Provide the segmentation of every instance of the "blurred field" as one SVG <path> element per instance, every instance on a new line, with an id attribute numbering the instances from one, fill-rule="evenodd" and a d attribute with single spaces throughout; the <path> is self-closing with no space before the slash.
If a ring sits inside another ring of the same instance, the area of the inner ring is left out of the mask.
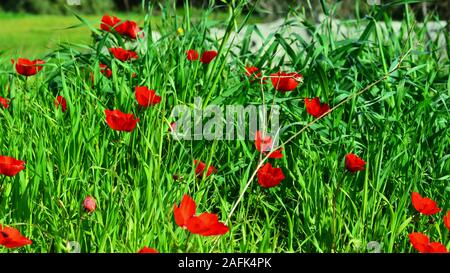
<path id="1" fill-rule="evenodd" d="M 87 43 L 90 41 L 90 32 L 87 26 L 82 26 L 80 21 L 74 16 L 48 15 L 8 14 L 2 13 L 0 17 L 0 49 L 5 50 L 12 55 L 19 55 L 31 58 L 40 54 L 48 52 L 57 47 L 60 42 Z M 95 26 L 99 27 L 101 15 L 95 16 L 89 15 L 84 17 Z M 136 14 L 126 15 L 121 13 L 122 18 L 129 18 L 141 23 L 144 18 Z M 69 27 L 80 26 L 75 28 Z"/>
<path id="2" fill-rule="evenodd" d="M 0 50 L 6 50 L 7 54 L 13 56 L 22 56 L 32 58 L 45 54 L 55 49 L 59 43 L 64 42 L 87 44 L 91 38 L 89 28 L 81 23 L 75 16 L 53 15 L 41 15 L 0 13 Z M 143 25 L 144 15 L 136 13 L 113 13 L 117 17 L 136 21 L 139 25 Z M 99 28 L 102 14 L 97 15 L 82 15 L 82 17 L 88 21 L 94 26 Z M 224 13 L 217 12 L 210 15 L 211 20 L 225 20 L 227 15 Z M 161 16 L 151 16 L 152 24 L 161 25 Z M 192 13 L 193 17 L 198 17 L 202 11 L 194 9 Z M 263 19 L 254 16 L 249 22 L 258 22 Z M 178 11 L 179 15 L 182 16 L 182 11 Z"/>

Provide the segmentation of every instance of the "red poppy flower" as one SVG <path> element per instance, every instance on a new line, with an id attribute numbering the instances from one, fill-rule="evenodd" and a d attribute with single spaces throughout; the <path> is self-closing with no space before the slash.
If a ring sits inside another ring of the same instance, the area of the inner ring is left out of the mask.
<path id="1" fill-rule="evenodd" d="M 216 214 L 208 213 L 202 213 L 201 215 L 192 217 L 188 222 L 187 228 L 190 232 L 194 234 L 198 234 L 204 236 L 208 236 L 221 235 L 227 233 L 229 229 L 226 225 L 218 221 L 218 217 Z"/>
<path id="2" fill-rule="evenodd" d="M 122 48 L 110 48 L 109 50 L 114 56 L 116 58 L 122 61 L 128 61 L 134 59 L 138 59 L 138 56 L 136 52 L 130 50 L 126 50 Z"/>
<path id="3" fill-rule="evenodd" d="M 145 107 L 152 105 L 152 106 L 157 104 L 161 102 L 161 97 L 157 95 L 156 94 L 154 90 L 149 90 L 147 87 L 143 86 L 137 86 L 139 87 L 135 87 L 135 96 L 137 101 L 140 106 Z"/>
<path id="4" fill-rule="evenodd" d="M 427 253 L 448 253 L 448 251 L 444 245 L 438 242 L 431 242 L 427 247 Z"/>
<path id="5" fill-rule="evenodd" d="M 116 32 L 122 35 L 128 36 L 129 37 L 133 39 L 136 39 L 137 35 L 140 30 L 136 22 L 127 20 L 123 21 L 115 16 L 104 15 L 102 18 L 100 28 L 101 26 L 101 29 L 109 32 L 111 29 L 115 29 Z"/>
<path id="6" fill-rule="evenodd" d="M 278 72 L 274 74 L 271 74 L 271 80 L 273 85 L 276 90 L 282 92 L 286 92 L 294 90 L 298 85 L 299 83 L 303 81 L 303 76 L 300 74 L 294 72 L 290 73 L 280 72 Z"/>
<path id="7" fill-rule="evenodd" d="M 120 19 L 115 16 L 104 15 L 102 18 L 100 27 L 101 27 L 102 30 L 109 31 L 113 28 L 117 26 L 121 21 L 121 19 Z"/>
<path id="8" fill-rule="evenodd" d="M 114 129 L 113 130 L 130 132 L 134 130 L 137 124 L 138 121 L 139 123 L 139 118 L 134 118 L 136 117 L 132 114 L 126 114 L 122 112 L 119 110 L 105 110 L 106 120 L 106 121 L 110 128 Z"/>
<path id="9" fill-rule="evenodd" d="M 312 99 L 305 98 L 304 101 L 306 107 L 306 111 L 314 117 L 317 118 L 321 116 L 327 112 L 330 109 L 328 104 L 322 104 L 320 103 L 320 99 L 317 97 L 316 97 Z"/>
<path id="10" fill-rule="evenodd" d="M 415 232 L 410 234 L 409 235 L 410 242 L 415 249 L 422 253 L 425 252 L 426 248 L 426 247 L 429 243 L 429 238 L 425 235 L 419 232 Z"/>
<path id="11" fill-rule="evenodd" d="M 136 22 L 127 20 L 123 23 L 125 30 L 126 31 L 119 32 L 120 34 L 125 35 L 133 39 L 136 39 L 137 36 L 140 31 L 140 29 L 137 24 Z"/>
<path id="12" fill-rule="evenodd" d="M 413 192 L 411 197 L 412 203 L 415 209 L 419 212 L 426 215 L 432 215 L 437 213 L 441 211 L 441 209 L 437 206 L 436 202 L 427 197 L 423 198 L 419 193 L 415 192 Z"/>
<path id="13" fill-rule="evenodd" d="M 86 211 L 91 212 L 95 211 L 96 207 L 96 202 L 94 198 L 88 195 L 84 200 L 83 203 L 83 205 L 86 210 Z"/>
<path id="14" fill-rule="evenodd" d="M 9 100 L 6 99 L 2 97 L 0 97 L 0 105 L 2 105 L 5 109 L 9 108 Z"/>
<path id="15" fill-rule="evenodd" d="M 255 145 L 257 150 L 265 154 L 266 156 L 271 150 L 273 145 L 272 140 L 272 138 L 268 135 L 265 136 L 263 140 L 262 136 L 262 132 L 261 131 L 257 131 L 255 135 Z M 283 157 L 282 152 L 282 148 L 279 149 L 274 151 L 270 153 L 269 158 L 281 158 Z"/>
<path id="16" fill-rule="evenodd" d="M 348 171 L 353 172 L 361 171 L 365 169 L 364 167 L 366 163 L 364 160 L 352 153 L 350 153 L 346 155 L 345 160 L 345 166 Z"/>
<path id="17" fill-rule="evenodd" d="M 450 231 L 450 209 L 445 216 L 443 218 L 444 224 L 446 228 Z"/>
<path id="18" fill-rule="evenodd" d="M 177 225 L 183 228 L 186 228 L 189 220 L 193 217 L 196 211 L 196 206 L 195 202 L 192 198 L 185 194 L 178 208 L 176 204 L 174 204 L 174 215 L 175 221 Z"/>
<path id="19" fill-rule="evenodd" d="M 271 164 L 267 163 L 259 169 L 257 173 L 258 182 L 261 186 L 265 188 L 274 187 L 280 184 L 281 182 L 285 177 L 281 168 L 273 168 Z"/>
<path id="20" fill-rule="evenodd" d="M 21 247 L 23 246 L 32 244 L 31 240 L 23 236 L 17 229 L 0 225 L 0 245 L 2 245 L 7 248 L 14 248 Z"/>
<path id="21" fill-rule="evenodd" d="M 54 103 L 56 108 L 59 108 L 57 107 L 61 106 L 63 112 L 65 112 L 67 109 L 67 103 L 66 99 L 62 96 L 58 96 L 55 100 Z"/>
<path id="22" fill-rule="evenodd" d="M 198 177 L 202 178 L 206 167 L 206 165 L 204 162 L 196 160 L 194 160 L 194 165 L 196 165 L 195 173 Z M 211 166 L 208 169 L 207 174 L 206 172 L 206 177 L 210 176 L 211 174 L 216 172 L 218 170 Z"/>
<path id="23" fill-rule="evenodd" d="M 252 66 L 248 67 L 245 68 L 246 72 L 246 75 L 250 77 L 250 76 L 254 76 L 259 77 L 261 76 L 261 72 L 256 74 L 259 70 L 259 68 Z"/>
<path id="24" fill-rule="evenodd" d="M 186 51 L 187 59 L 190 61 L 194 61 L 198 59 L 199 58 L 199 54 L 196 50 L 192 49 Z"/>
<path id="25" fill-rule="evenodd" d="M 143 247 L 140 251 L 139 249 L 138 253 L 159 253 L 156 249 L 147 247 L 146 245 L 145 247 Z"/>
<path id="26" fill-rule="evenodd" d="M 259 68 L 252 66 L 245 68 L 246 72 L 245 73 L 247 77 L 250 77 L 250 82 L 252 83 L 256 81 L 256 80 L 260 81 L 261 79 L 262 74 L 261 72 L 257 73 L 259 70 Z M 264 84 L 266 84 L 266 82 L 264 78 L 262 82 Z"/>
<path id="27" fill-rule="evenodd" d="M 108 78 L 110 78 L 112 75 L 112 71 L 107 65 L 99 63 L 101 64 L 99 64 L 100 70 L 100 72 L 106 76 Z"/>
<path id="28" fill-rule="evenodd" d="M 6 175 L 11 177 L 14 176 L 24 169 L 25 169 L 25 162 L 21 160 L 18 160 L 14 158 L 6 156 L 0 156 L 0 174 Z"/>
<path id="29" fill-rule="evenodd" d="M 27 76 L 31 76 L 36 74 L 44 67 L 41 65 L 45 64 L 45 61 L 38 59 L 32 61 L 28 59 L 23 58 L 19 58 L 16 63 L 15 66 L 17 72 L 21 75 Z M 15 61 L 13 59 L 11 60 L 14 65 Z"/>
<path id="30" fill-rule="evenodd" d="M 409 238 L 412 245 L 418 252 L 423 253 L 446 253 L 448 252 L 445 246 L 438 242 L 432 242 L 431 244 L 429 238 L 425 235 L 419 232 L 415 232 L 410 234 L 409 233 Z"/>
<path id="31" fill-rule="evenodd" d="M 203 52 L 201 57 L 200 58 L 200 62 L 202 62 L 204 64 L 209 64 L 217 55 L 218 54 L 217 51 L 211 50 L 212 51 L 207 51 Z"/>

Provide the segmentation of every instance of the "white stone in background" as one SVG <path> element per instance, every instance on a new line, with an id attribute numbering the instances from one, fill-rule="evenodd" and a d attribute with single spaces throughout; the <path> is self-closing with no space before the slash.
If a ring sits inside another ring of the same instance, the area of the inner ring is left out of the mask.
<path id="1" fill-rule="evenodd" d="M 81 5 L 81 0 L 66 0 L 67 5 L 72 6 L 77 6 Z"/>
<path id="2" fill-rule="evenodd" d="M 300 36 L 308 43 L 312 42 L 312 37 L 304 26 L 300 22 L 296 22 L 295 18 L 291 18 L 289 24 L 285 24 L 285 19 L 279 19 L 275 21 L 267 23 L 256 24 L 261 36 L 254 31 L 251 36 L 250 51 L 255 53 L 263 47 L 266 50 L 274 39 L 274 34 L 281 33 L 284 38 L 295 39 L 294 33 Z M 328 29 L 327 25 L 331 25 L 331 28 L 335 36 L 337 41 L 348 39 L 358 39 L 367 25 L 367 20 L 365 24 L 358 23 L 354 20 L 349 20 L 343 21 L 336 19 L 327 17 L 324 15 L 318 15 L 323 24 L 316 24 L 317 30 L 323 35 L 327 33 Z M 439 37 L 439 46 L 441 51 L 441 55 L 445 57 L 446 51 L 446 47 L 445 38 L 441 30 L 446 28 L 446 21 L 427 22 L 428 36 L 433 40 Z M 230 36 L 228 43 L 232 43 L 237 46 L 242 43 L 245 34 L 249 26 L 245 26 L 239 33 L 233 32 Z M 385 42 L 388 42 L 391 34 L 388 30 L 386 22 L 377 22 L 377 26 Z M 137 45 L 138 53 L 144 54 L 147 50 L 147 39 L 142 39 L 127 45 L 133 47 Z M 220 41 L 225 34 L 225 30 L 220 28 L 212 28 L 209 35 L 216 40 Z M 391 23 L 394 35 L 399 34 L 402 27 L 402 22 L 394 21 Z M 157 42 L 161 37 L 159 32 L 153 30 L 152 35 L 153 41 Z M 275 57 L 283 56 L 285 53 L 282 47 L 279 47 Z M 412 34 L 413 41 L 419 46 L 425 42 L 416 40 L 417 35 Z M 418 22 L 416 29 L 422 28 L 424 24 Z M 232 50 L 238 53 L 239 47 L 233 47 Z M 293 47 L 294 50 L 301 50 L 303 49 Z M 267 43 L 267 38 L 271 38 L 269 43 Z M 407 34 L 404 30 L 404 39 Z"/>

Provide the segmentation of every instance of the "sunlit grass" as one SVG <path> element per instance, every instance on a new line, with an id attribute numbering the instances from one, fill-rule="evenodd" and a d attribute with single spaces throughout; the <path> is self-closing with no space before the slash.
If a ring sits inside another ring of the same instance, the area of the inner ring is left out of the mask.
<path id="1" fill-rule="evenodd" d="M 368 252 L 367 242 L 378 241 L 383 252 L 412 252 L 407 233 L 419 230 L 450 247 L 449 233 L 442 223 L 442 213 L 431 219 L 417 215 L 409 199 L 413 190 L 436 200 L 444 213 L 450 208 L 450 157 L 449 128 L 450 83 L 448 58 L 441 59 L 439 43 L 428 40 L 425 26 L 417 27 L 411 13 L 407 13 L 400 29 L 395 32 L 388 19 L 386 31 L 370 23 L 371 18 L 386 19 L 387 10 L 374 9 L 371 17 L 355 20 L 358 30 L 345 40 L 340 40 L 329 28 L 331 17 L 317 26 L 306 20 L 303 13 L 292 13 L 293 19 L 285 24 L 299 24 L 312 36 L 309 44 L 299 36 L 282 30 L 266 39 L 264 48 L 249 49 L 251 35 L 257 35 L 258 30 L 250 29 L 239 43 L 221 46 L 222 41 L 209 37 L 210 20 L 200 14 L 192 24 L 186 8 L 174 21 L 175 13 L 168 8 L 166 18 L 143 21 L 143 16 L 117 16 L 136 20 L 142 25 L 162 33 L 162 39 L 150 41 L 138 60 L 132 64 L 118 62 L 101 50 L 102 43 L 90 44 L 90 31 L 85 27 L 69 30 L 52 31 L 81 23 L 74 17 L 35 17 L 1 18 L 10 36 L 1 35 L 1 46 L 13 40 L 16 46 L 1 55 L 0 96 L 12 99 L 10 109 L 0 108 L 0 153 L 26 161 L 26 169 L 14 178 L 0 178 L 0 223 L 17 227 L 35 243 L 17 251 L 36 252 L 65 252 L 67 241 L 79 241 L 83 252 L 135 252 L 145 245 L 166 252 Z M 243 194 L 243 189 L 257 166 L 260 156 L 252 141 L 177 141 L 169 135 L 170 113 L 175 105 L 192 105 L 196 96 L 217 105 L 275 103 L 281 107 L 281 142 L 286 140 L 314 119 L 305 112 L 303 99 L 317 96 L 333 106 L 386 75 L 407 52 L 399 69 L 361 95 L 354 98 L 312 126 L 283 147 L 284 159 L 271 160 L 272 164 L 283 169 L 286 179 L 277 187 L 263 190 L 255 180 Z M 179 203 L 184 193 L 191 195 L 198 204 L 198 211 L 215 212 L 223 222 L 242 193 L 244 197 L 229 220 L 230 232 L 216 239 L 189 234 L 173 222 L 173 203 Z M 250 82 L 244 75 L 244 65 L 260 66 L 265 76 L 280 70 L 304 74 L 304 84 L 291 93 L 275 93 L 270 81 L 265 86 Z M 44 52 L 53 52 L 46 60 L 48 64 L 38 75 L 25 79 L 14 72 L 9 57 L 17 53 L 42 57 Z M 104 109 L 116 109 L 135 114 L 141 119 L 133 133 L 121 133 L 111 130 L 105 123 Z M 163 99 L 159 106 L 143 109 L 138 107 L 132 91 L 135 85 L 145 85 L 155 90 Z M 218 57 L 208 66 L 186 60 L 185 51 L 191 48 L 220 50 Z M 343 158 L 350 151 L 367 161 L 366 171 L 345 175 Z M 208 178 L 196 179 L 193 166 L 193 159 L 203 160 L 217 168 L 217 173 Z M 84 213 L 81 204 L 86 195 L 92 195 L 99 203 L 94 214 Z M 67 98 L 69 111 L 63 113 L 55 108 L 53 101 L 58 94 Z M 99 73 L 97 65 L 100 60 L 113 68 L 113 76 L 108 80 Z M 74 46 L 52 51 L 61 39 L 89 45 L 82 48 Z M 101 16 L 82 16 L 98 28 Z M 103 33 L 105 47 L 116 46 L 116 42 Z M 14 26 L 26 34 L 14 36 Z M 448 32 L 443 28 L 438 34 L 448 38 Z M 185 31 L 184 36 L 176 32 L 180 25 Z M 91 83 L 90 72 L 94 73 L 95 85 Z M 183 179 L 174 180 L 174 173 Z"/>

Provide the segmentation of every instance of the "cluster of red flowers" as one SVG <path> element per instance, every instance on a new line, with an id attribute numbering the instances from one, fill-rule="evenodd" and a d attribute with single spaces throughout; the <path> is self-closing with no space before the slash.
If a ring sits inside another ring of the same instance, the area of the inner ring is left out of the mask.
<path id="1" fill-rule="evenodd" d="M 267 163 L 258 170 L 257 174 L 257 178 L 258 182 L 262 187 L 266 188 L 278 186 L 285 177 L 281 168 L 273 168 L 271 163 Z M 271 136 L 265 135 L 264 136 L 264 132 L 257 131 L 255 135 L 255 146 L 257 150 L 265 155 L 269 158 L 278 158 L 278 159 L 283 157 L 282 152 L 282 148 L 272 151 L 273 147 L 273 142 Z"/>
<path id="2" fill-rule="evenodd" d="M 32 244 L 32 241 L 22 235 L 17 229 L 10 227 L 2 226 L 0 223 L 0 244 L 8 248 L 14 248 L 21 247 L 27 245 Z M 16 175 L 20 172 L 25 169 L 25 162 L 21 160 L 18 160 L 12 157 L 6 156 L 0 156 L 0 174 L 11 177 Z"/>
<path id="3" fill-rule="evenodd" d="M 115 16 L 104 15 L 102 18 L 101 23 L 101 29 L 109 32 L 113 30 L 114 30 L 121 35 L 126 36 L 132 39 L 136 39 L 139 32 L 140 32 L 140 28 L 138 26 L 136 22 L 127 20 L 123 21 Z"/>
<path id="4" fill-rule="evenodd" d="M 218 52 L 214 50 L 210 50 L 208 51 L 203 52 L 200 58 L 200 62 L 204 64 L 208 64 L 217 56 Z M 186 54 L 187 60 L 191 61 L 195 61 L 198 60 L 199 56 L 199 54 L 196 50 L 192 49 L 190 49 L 186 51 Z"/>
<path id="5" fill-rule="evenodd" d="M 283 93 L 289 92 L 295 90 L 299 84 L 303 82 L 303 75 L 293 72 L 288 73 L 279 71 L 281 72 L 274 73 L 270 75 L 271 81 L 273 86 L 276 91 Z M 314 98 L 305 98 L 304 101 L 307 113 L 311 115 L 316 118 L 319 118 L 326 114 L 330 111 L 329 105 L 321 103 L 319 96 Z M 259 79 L 264 85 L 266 79 L 262 74 L 258 67 L 253 66 L 245 67 L 245 75 L 250 78 L 250 82 L 255 82 Z"/>
<path id="6" fill-rule="evenodd" d="M 448 251 L 444 245 L 439 242 L 430 242 L 430 238 L 422 233 L 418 232 L 413 232 L 409 234 L 410 243 L 417 251 L 421 253 L 448 253 Z M 441 210 L 435 201 L 427 197 L 423 197 L 417 192 L 413 192 L 411 196 L 411 201 L 415 209 L 421 214 L 428 216 L 434 215 L 440 212 Z M 443 218 L 444 225 L 450 232 L 450 209 Z"/>
<path id="7" fill-rule="evenodd" d="M 106 118 L 106 122 L 110 128 L 114 130 L 121 131 L 130 132 L 134 130 L 136 126 L 140 119 L 135 117 L 134 114 L 126 114 L 119 110 L 110 110 L 106 109 L 105 112 Z M 153 106 L 161 102 L 161 97 L 157 95 L 154 90 L 151 90 L 144 86 L 135 87 L 135 96 L 137 101 L 140 106 L 145 107 Z"/>

